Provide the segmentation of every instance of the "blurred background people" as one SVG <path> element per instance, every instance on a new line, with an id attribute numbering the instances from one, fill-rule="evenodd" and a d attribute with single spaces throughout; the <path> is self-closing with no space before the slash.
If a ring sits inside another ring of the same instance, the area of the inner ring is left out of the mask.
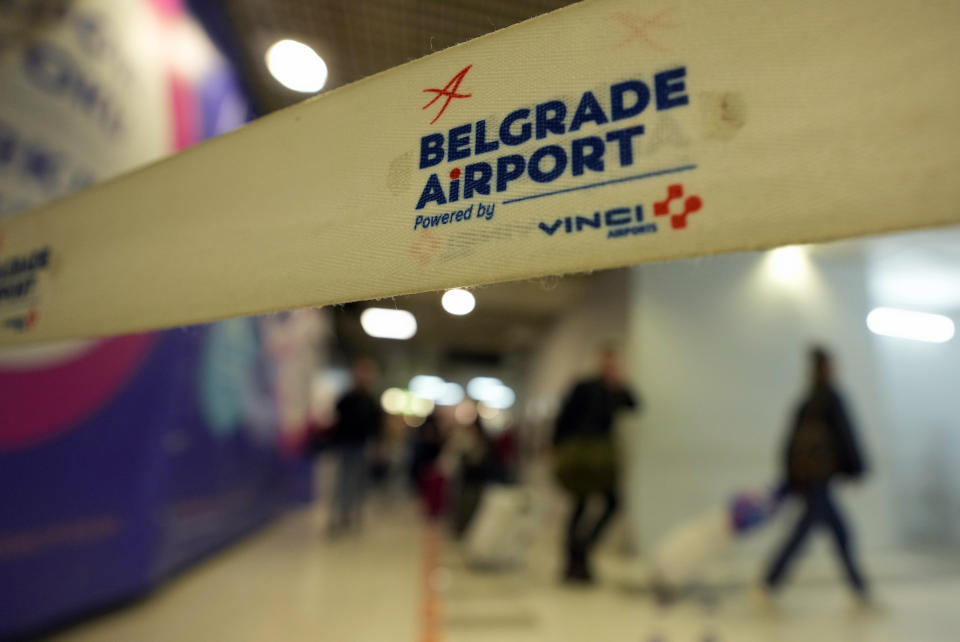
<path id="1" fill-rule="evenodd" d="M 380 435 L 373 449 L 370 471 L 371 480 L 381 508 L 392 508 L 401 500 L 408 496 L 406 478 L 410 455 L 408 434 L 411 429 L 402 420 L 398 421 L 396 417 L 385 416 Z"/>
<path id="2" fill-rule="evenodd" d="M 438 517 L 443 511 L 445 503 L 445 479 L 438 464 L 446 440 L 439 423 L 436 413 L 432 413 L 415 432 L 410 463 L 410 479 L 412 488 L 417 492 L 425 512 L 429 517 Z"/>
<path id="3" fill-rule="evenodd" d="M 352 388 L 340 398 L 336 405 L 337 417 L 333 438 L 338 450 L 339 463 L 329 530 L 334 535 L 359 526 L 362 515 L 365 486 L 368 473 L 368 449 L 371 442 L 379 437 L 382 426 L 382 413 L 380 404 L 370 390 L 377 376 L 378 370 L 376 362 L 367 357 L 354 362 Z"/>
<path id="4" fill-rule="evenodd" d="M 635 396 L 627 387 L 617 352 L 606 348 L 600 354 L 599 375 L 577 383 L 566 397 L 556 423 L 554 436 L 556 473 L 561 484 L 574 501 L 567 529 L 564 581 L 591 582 L 593 578 L 590 562 L 591 552 L 616 513 L 620 503 L 618 486 L 620 477 L 613 431 L 615 415 L 622 409 L 636 409 L 638 405 Z M 588 512 L 588 505 L 593 497 L 602 500 L 602 508 L 598 516 L 592 519 Z"/>
<path id="5" fill-rule="evenodd" d="M 831 492 L 831 485 L 838 476 L 856 480 L 864 475 L 866 467 L 855 433 L 855 429 L 841 396 L 833 384 L 833 360 L 827 349 L 816 347 L 810 350 L 810 390 L 795 412 L 784 455 L 784 474 L 787 492 L 803 500 L 803 512 L 792 532 L 769 567 L 765 579 L 765 587 L 770 592 L 780 587 L 792 563 L 813 528 L 825 527 L 831 534 L 848 580 L 860 600 L 866 601 L 868 596 L 866 581 L 854 557 L 852 538 L 843 515 Z"/>
<path id="6" fill-rule="evenodd" d="M 483 425 L 479 415 L 473 422 L 462 429 L 463 437 L 458 455 L 458 464 L 456 474 L 456 497 L 452 518 L 453 533 L 459 538 L 466 532 L 479 505 L 486 486 L 491 483 L 504 481 L 504 466 L 495 442 Z"/>

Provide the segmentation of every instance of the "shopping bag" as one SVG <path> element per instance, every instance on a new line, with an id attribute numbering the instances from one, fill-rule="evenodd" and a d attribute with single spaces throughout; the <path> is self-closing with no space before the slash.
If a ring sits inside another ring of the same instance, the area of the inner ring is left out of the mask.
<path id="1" fill-rule="evenodd" d="M 618 470 L 615 448 L 612 439 L 600 437 L 572 437 L 557 446 L 554 455 L 554 472 L 559 482 L 568 492 L 579 495 L 606 492 L 617 488 L 618 482 L 617 476 Z"/>

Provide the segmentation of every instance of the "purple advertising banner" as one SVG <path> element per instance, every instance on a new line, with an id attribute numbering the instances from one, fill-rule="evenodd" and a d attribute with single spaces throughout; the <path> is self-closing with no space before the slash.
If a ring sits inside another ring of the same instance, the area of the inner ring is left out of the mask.
<path id="1" fill-rule="evenodd" d="M 3 430 L 0 458 L 0 636 L 29 631 L 93 607 L 106 605 L 145 590 L 150 584 L 268 519 L 287 503 L 305 468 L 295 453 L 284 447 L 275 395 L 276 368 L 262 340 L 263 319 L 240 319 L 212 325 L 107 340 L 64 366 L 45 370 L 42 377 L 7 369 L 0 372 L 0 426 L 23 426 L 22 417 L 47 417 L 47 424 L 33 423 L 35 441 L 27 441 L 21 432 Z"/>
<path id="2" fill-rule="evenodd" d="M 158 332 L 0 352 L 0 639 L 34 633 L 69 619 L 141 594 L 161 579 L 264 522 L 289 503 L 294 486 L 302 497 L 310 471 L 295 449 L 306 427 L 310 382 L 324 316 L 314 309 Z M 199 26 L 177 0 L 79 0 L 65 5 L 58 0 L 0 3 L 0 217 L 17 215 L 19 211 L 239 126 L 249 115 L 247 102 L 228 63 L 217 53 Z M 58 18 L 38 26 L 35 19 L 45 6 Z"/>

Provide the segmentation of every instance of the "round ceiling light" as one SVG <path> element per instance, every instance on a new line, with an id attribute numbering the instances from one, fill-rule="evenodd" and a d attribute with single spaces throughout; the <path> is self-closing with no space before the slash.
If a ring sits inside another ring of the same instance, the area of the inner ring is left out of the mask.
<path id="1" fill-rule="evenodd" d="M 277 42 L 268 49 L 265 56 L 267 68 L 276 80 L 289 89 L 304 93 L 314 93 L 320 91 L 326 83 L 328 71 L 325 61 L 311 47 L 303 43 L 288 38 Z"/>

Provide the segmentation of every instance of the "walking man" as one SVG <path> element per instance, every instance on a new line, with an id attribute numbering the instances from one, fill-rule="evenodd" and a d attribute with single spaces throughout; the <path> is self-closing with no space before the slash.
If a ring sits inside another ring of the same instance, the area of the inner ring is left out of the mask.
<path id="1" fill-rule="evenodd" d="M 607 348 L 600 354 L 600 376 L 578 382 L 567 397 L 557 421 L 554 437 L 556 475 L 573 500 L 573 508 L 567 529 L 565 581 L 589 583 L 593 578 L 590 562 L 591 553 L 619 507 L 619 466 L 613 432 L 615 415 L 623 408 L 634 409 L 638 404 L 625 382 L 616 352 Z M 587 510 L 591 498 L 603 501 L 600 515 L 591 519 Z"/>
<path id="2" fill-rule="evenodd" d="M 810 351 L 811 386 L 809 392 L 796 411 L 785 453 L 785 478 L 788 492 L 803 501 L 803 512 L 794 529 L 769 567 L 765 580 L 765 587 L 772 592 L 781 585 L 793 560 L 813 527 L 823 527 L 831 533 L 848 581 L 859 599 L 866 603 L 868 595 L 866 581 L 855 560 L 852 539 L 842 513 L 832 496 L 831 485 L 838 477 L 855 478 L 863 477 L 866 466 L 855 435 L 855 430 L 842 398 L 833 385 L 832 358 L 826 350 L 818 347 Z"/>

